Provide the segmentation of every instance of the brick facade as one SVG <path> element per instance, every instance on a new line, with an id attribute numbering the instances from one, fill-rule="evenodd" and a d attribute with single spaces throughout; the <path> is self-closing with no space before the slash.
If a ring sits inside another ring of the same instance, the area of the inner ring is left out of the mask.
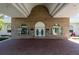
<path id="1" fill-rule="evenodd" d="M 12 18 L 12 38 L 16 38 L 14 39 L 18 38 L 22 38 L 26 37 L 24 38 L 30 37 L 34 37 L 34 34 L 35 24 L 40 21 L 44 23 L 45 25 L 45 30 L 46 34 L 45 32 L 45 37 L 50 37 L 48 38 L 55 37 L 55 38 L 59 37 L 57 38 L 62 37 L 68 38 L 69 34 L 69 18 L 54 18 L 49 14 L 48 10 L 45 6 L 41 5 L 37 5 L 39 6 L 34 7 L 31 12 L 29 16 L 27 18 L 23 17 L 16 17 Z M 53 25 L 55 24 L 59 24 L 61 26 L 62 30 L 62 35 L 58 36 L 60 35 L 55 36 L 53 35 L 51 30 Z M 18 34 L 17 28 L 18 29 L 21 25 L 22 24 L 26 24 L 28 27 L 29 31 L 29 35 L 22 35 L 22 36 Z M 46 29 L 49 29 L 47 32 Z M 32 29 L 34 30 L 31 30 Z"/>

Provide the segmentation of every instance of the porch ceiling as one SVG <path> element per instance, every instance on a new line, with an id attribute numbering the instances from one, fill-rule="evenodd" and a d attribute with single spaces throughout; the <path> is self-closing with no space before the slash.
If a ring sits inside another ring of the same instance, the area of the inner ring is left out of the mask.
<path id="1" fill-rule="evenodd" d="M 0 16 L 4 14 L 12 17 L 27 17 L 30 13 L 33 7 L 35 7 L 37 5 L 44 5 L 48 8 L 49 12 L 51 15 L 51 16 L 56 17 L 69 17 L 74 15 L 78 13 L 79 11 L 79 4 L 73 4 L 72 2 L 72 4 L 58 3 L 2 3 L 4 4 L 0 4 Z"/>
<path id="2" fill-rule="evenodd" d="M 47 7 L 49 11 L 49 12 L 53 17 L 55 13 L 56 14 L 64 5 L 64 3 L 60 4 L 62 3 L 17 3 L 19 4 L 15 3 L 11 5 L 15 6 L 26 18 L 28 15 L 29 15 L 33 7 L 35 7 L 37 5 L 43 5 Z"/>

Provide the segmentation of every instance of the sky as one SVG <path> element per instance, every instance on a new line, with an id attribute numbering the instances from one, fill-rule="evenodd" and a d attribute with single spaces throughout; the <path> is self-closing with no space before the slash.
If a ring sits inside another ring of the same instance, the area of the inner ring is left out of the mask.
<path id="1" fill-rule="evenodd" d="M 4 15 L 4 19 L 5 23 L 11 23 L 11 17 L 10 17 L 6 15 Z"/>

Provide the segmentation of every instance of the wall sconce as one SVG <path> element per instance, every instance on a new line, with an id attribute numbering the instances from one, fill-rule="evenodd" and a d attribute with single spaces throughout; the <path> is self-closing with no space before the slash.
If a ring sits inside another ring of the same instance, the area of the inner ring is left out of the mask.
<path id="1" fill-rule="evenodd" d="M 48 27 L 46 30 L 47 31 L 49 31 Z"/>
<path id="2" fill-rule="evenodd" d="M 35 29 L 31 28 L 30 30 L 33 31 Z"/>

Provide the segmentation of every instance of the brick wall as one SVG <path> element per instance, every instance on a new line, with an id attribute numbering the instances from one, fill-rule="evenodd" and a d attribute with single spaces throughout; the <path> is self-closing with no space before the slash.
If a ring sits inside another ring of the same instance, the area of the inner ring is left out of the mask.
<path id="1" fill-rule="evenodd" d="M 62 36 L 59 37 L 66 37 L 67 38 L 69 34 L 69 30 L 68 32 L 69 28 L 69 18 L 54 18 L 49 14 L 48 10 L 45 6 L 39 5 L 35 7 L 34 7 L 31 12 L 29 16 L 27 18 L 17 17 L 12 18 L 12 37 L 15 38 L 13 37 L 17 38 L 21 38 L 22 36 L 21 37 L 17 34 L 15 30 L 19 28 L 21 24 L 26 24 L 29 28 L 30 29 L 35 29 L 35 25 L 36 23 L 37 22 L 41 21 L 42 22 L 45 24 L 45 29 L 49 29 L 48 34 L 46 34 L 46 37 L 53 37 L 55 36 L 51 34 L 51 29 L 54 24 L 59 24 L 62 28 L 63 32 Z M 30 32 L 29 37 L 33 37 L 34 35 L 34 30 L 32 33 L 31 30 L 29 30 Z M 27 36 L 25 35 L 24 35 L 23 38 Z M 56 37 L 58 37 L 57 35 Z"/>

